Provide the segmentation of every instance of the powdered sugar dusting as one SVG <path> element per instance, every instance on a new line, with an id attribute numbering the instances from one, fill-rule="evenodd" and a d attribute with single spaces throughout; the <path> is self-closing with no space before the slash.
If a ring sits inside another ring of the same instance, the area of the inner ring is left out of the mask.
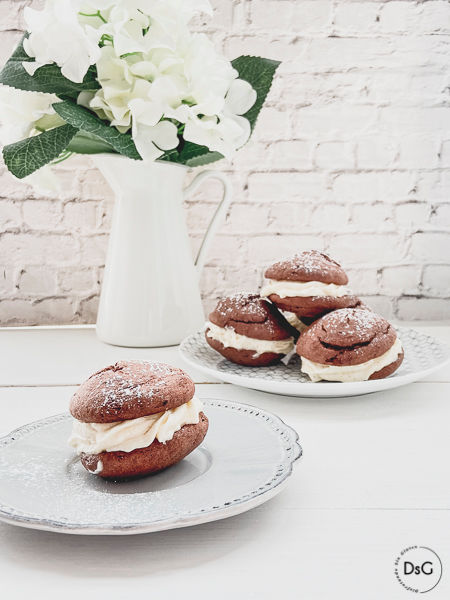
<path id="1" fill-rule="evenodd" d="M 152 389 L 146 391 L 145 395 L 146 399 L 153 397 L 155 393 L 159 391 L 167 385 L 167 380 L 165 377 L 172 374 L 178 370 L 164 363 L 159 363 L 134 360 L 136 361 L 124 361 L 116 363 L 111 369 L 111 376 L 103 381 L 99 390 L 102 397 L 101 403 L 107 412 L 109 403 L 124 397 L 132 397 L 138 405 L 143 397 L 142 382 L 148 382 L 150 374 L 152 377 Z M 154 374 L 160 376 L 160 378 L 154 378 Z"/>
<path id="2" fill-rule="evenodd" d="M 267 301 L 263 299 L 257 294 L 245 292 L 240 292 L 227 297 L 219 301 L 216 310 L 224 319 L 231 319 L 238 313 L 244 313 L 249 316 L 253 316 L 258 319 L 265 318 L 267 314 L 267 310 L 264 305 Z"/>
<path id="3" fill-rule="evenodd" d="M 351 338 L 355 338 L 355 335 L 364 339 L 376 332 L 390 327 L 389 323 L 380 316 L 370 311 L 363 309 L 357 309 L 347 308 L 334 311 L 322 317 L 320 324 L 323 330 L 332 335 L 337 335 Z"/>
<path id="4" fill-rule="evenodd" d="M 293 268 L 301 267 L 302 271 L 313 273 L 320 267 L 328 266 L 332 265 L 333 267 L 340 266 L 338 263 L 333 260 L 327 255 L 314 250 L 309 250 L 301 253 L 297 253 L 291 258 L 283 262 Z"/>
<path id="5" fill-rule="evenodd" d="M 162 363 L 139 360 L 120 361 L 97 372 L 78 388 L 71 402 L 71 412 L 78 420 L 90 422 L 110 422 L 116 420 L 125 420 L 159 412 L 188 401 L 193 397 L 195 387 L 193 382 L 185 372 L 178 368 Z"/>
<path id="6" fill-rule="evenodd" d="M 237 293 L 220 300 L 215 310 L 210 316 L 211 322 L 221 327 L 236 329 L 236 327 L 249 326 L 253 326 L 252 335 L 241 331 L 237 333 L 242 333 L 255 339 L 274 340 L 290 339 L 293 334 L 291 327 L 274 305 L 266 299 L 255 293 Z"/>
<path id="7" fill-rule="evenodd" d="M 319 319 L 301 335 L 297 344 L 297 351 L 299 355 L 316 364 L 339 366 L 358 365 L 382 355 L 395 343 L 397 337 L 394 329 L 385 319 L 374 313 L 363 309 L 348 308 L 334 311 Z"/>
<path id="8" fill-rule="evenodd" d="M 277 262 L 267 269 L 265 277 L 276 280 L 311 281 L 321 281 L 327 283 L 333 283 L 341 285 L 348 283 L 348 279 L 341 266 L 327 255 L 315 250 L 310 250 L 295 254 L 289 258 Z"/>

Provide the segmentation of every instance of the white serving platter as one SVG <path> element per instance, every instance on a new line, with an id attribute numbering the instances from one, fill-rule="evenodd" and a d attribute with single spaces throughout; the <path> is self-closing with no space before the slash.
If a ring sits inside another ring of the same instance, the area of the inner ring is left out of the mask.
<path id="1" fill-rule="evenodd" d="M 185 339 L 180 346 L 179 351 L 185 362 L 199 371 L 225 382 L 266 392 L 301 397 L 344 397 L 361 395 L 399 387 L 422 379 L 443 367 L 450 359 L 450 348 L 437 340 L 413 329 L 399 327 L 398 334 L 403 344 L 405 356 L 403 363 L 397 371 L 389 377 L 384 379 L 345 383 L 337 382 L 311 382 L 308 376 L 302 373 L 299 357 L 294 356 L 287 366 L 281 363 L 267 367 L 248 367 L 235 364 L 225 359 L 207 344 L 202 330 Z"/>

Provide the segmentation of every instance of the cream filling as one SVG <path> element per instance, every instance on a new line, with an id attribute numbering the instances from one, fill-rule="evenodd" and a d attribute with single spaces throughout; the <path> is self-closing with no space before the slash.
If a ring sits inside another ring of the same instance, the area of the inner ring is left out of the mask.
<path id="1" fill-rule="evenodd" d="M 316 296 L 325 297 L 340 297 L 349 293 L 345 285 L 329 284 L 317 281 L 308 281 L 304 282 L 298 281 L 268 280 L 268 283 L 262 289 L 260 295 L 264 297 L 268 297 L 272 294 L 277 294 L 280 298 L 293 297 L 312 297 Z"/>
<path id="2" fill-rule="evenodd" d="M 403 350 L 400 340 L 397 338 L 392 347 L 385 353 L 378 357 L 357 365 L 343 366 L 325 365 L 311 361 L 301 356 L 301 370 L 308 375 L 313 382 L 322 380 L 344 382 L 349 382 L 366 381 L 374 373 L 395 362 Z"/>
<path id="3" fill-rule="evenodd" d="M 288 311 L 281 311 L 284 317 L 289 323 L 292 326 L 296 329 L 301 333 L 308 327 L 296 314 Z"/>
<path id="4" fill-rule="evenodd" d="M 68 443 L 79 453 L 94 454 L 117 451 L 130 452 L 136 449 L 150 446 L 155 439 L 164 444 L 173 438 L 173 435 L 185 425 L 190 424 L 197 424 L 199 420 L 199 414 L 202 410 L 203 406 L 200 400 L 194 397 L 188 402 L 176 408 L 155 414 L 134 419 L 109 423 L 86 423 L 78 421 L 74 422 L 72 434 Z"/>
<path id="5" fill-rule="evenodd" d="M 237 333 L 231 327 L 223 328 L 218 326 L 208 321 L 206 327 L 208 336 L 215 340 L 220 342 L 224 347 L 228 348 L 241 349 L 253 351 L 255 357 L 268 352 L 278 354 L 288 354 L 294 346 L 294 341 L 293 336 L 283 340 L 262 340 L 245 336 Z"/>

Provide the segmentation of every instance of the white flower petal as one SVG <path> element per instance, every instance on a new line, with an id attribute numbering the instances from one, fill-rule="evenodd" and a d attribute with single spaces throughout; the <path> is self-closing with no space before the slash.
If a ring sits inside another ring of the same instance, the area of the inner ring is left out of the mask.
<path id="1" fill-rule="evenodd" d="M 134 21 L 128 22 L 125 19 L 124 22 L 115 24 L 113 30 L 114 48 L 118 56 L 121 56 L 130 53 L 139 52 L 143 52 L 147 49 L 144 42 L 143 29 L 143 25 Z"/>
<path id="2" fill-rule="evenodd" d="M 61 72 L 63 76 L 70 80 L 74 82 L 81 83 L 88 70 L 91 63 L 89 56 L 78 56 L 75 52 L 72 56 L 65 60 L 61 67 Z"/>
<path id="3" fill-rule="evenodd" d="M 133 140 L 140 155 L 143 160 L 153 161 L 163 154 L 163 151 L 158 149 L 152 141 L 152 133 L 153 127 L 147 126 L 133 120 L 132 132 Z"/>
<path id="4" fill-rule="evenodd" d="M 158 103 L 154 103 L 137 98 L 128 102 L 128 106 L 131 112 L 134 121 L 135 120 L 142 124 L 153 127 L 159 122 L 163 115 L 163 111 L 161 105 Z"/>
<path id="5" fill-rule="evenodd" d="M 201 145 L 207 146 L 210 150 L 219 152 L 225 156 L 230 157 L 234 151 L 234 147 L 225 141 L 221 136 L 219 131 L 217 118 L 213 117 L 205 117 L 201 119 L 191 119 L 186 124 L 183 136 L 186 140 Z"/>
<path id="6" fill-rule="evenodd" d="M 181 123 L 186 123 L 189 119 L 191 115 L 191 111 L 190 107 L 185 104 L 181 104 L 181 105 L 175 108 L 167 107 L 164 112 L 164 116 L 168 118 L 175 119 Z"/>
<path id="7" fill-rule="evenodd" d="M 229 140 L 230 144 L 232 144 L 235 150 L 236 150 L 243 146 L 248 140 L 251 134 L 251 129 L 250 122 L 244 117 L 236 115 L 223 118 L 219 125 L 219 130 L 225 139 Z"/>
<path id="8" fill-rule="evenodd" d="M 152 62 L 148 60 L 143 60 L 139 62 L 130 66 L 130 71 L 133 75 L 147 79 L 152 80 L 158 73 L 158 69 L 156 65 Z"/>
<path id="9" fill-rule="evenodd" d="M 228 111 L 237 115 L 244 115 L 255 103 L 257 98 L 257 94 L 253 87 L 246 81 L 241 79 L 237 79 L 232 82 L 227 94 L 225 102 Z"/>
<path id="10" fill-rule="evenodd" d="M 100 50 L 98 46 L 99 31 L 89 26 L 82 26 L 78 21 L 78 12 L 76 4 L 66 0 L 47 0 L 43 10 L 37 11 L 27 7 L 24 12 L 27 28 L 30 34 L 25 46 L 27 54 L 36 58 L 36 62 L 42 64 L 56 63 L 60 66 L 63 74 L 68 78 L 78 83 L 82 81 L 90 65 L 95 63 L 99 56 Z M 28 67 L 28 73 L 33 68 Z"/>
<path id="11" fill-rule="evenodd" d="M 24 91 L 6 86 L 0 85 L 0 104 L 1 108 L 0 113 L 1 128 L 0 137 L 2 143 L 6 145 L 28 137 L 33 131 L 35 123 L 41 119 L 46 115 L 57 115 L 51 105 L 59 99 L 54 95 L 35 92 Z"/>
<path id="12" fill-rule="evenodd" d="M 177 132 L 177 127 L 172 123 L 168 121 L 162 121 L 153 127 L 152 137 L 154 142 L 161 150 L 169 150 L 177 147 L 179 143 Z"/>
<path id="13" fill-rule="evenodd" d="M 86 0 L 81 2 L 79 7 L 79 11 L 84 13 L 91 14 L 95 13 L 99 10 L 102 11 L 112 7 L 117 3 L 117 0 Z"/>
<path id="14" fill-rule="evenodd" d="M 83 91 L 79 93 L 77 100 L 77 104 L 85 107 L 88 108 L 90 107 L 90 104 L 93 99 L 95 95 L 95 92 L 89 91 Z"/>

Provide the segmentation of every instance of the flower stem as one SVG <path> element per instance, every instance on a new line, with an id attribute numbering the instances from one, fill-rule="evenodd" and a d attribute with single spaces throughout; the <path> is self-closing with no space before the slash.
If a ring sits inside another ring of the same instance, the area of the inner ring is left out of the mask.
<path id="1" fill-rule="evenodd" d="M 109 34 L 103 34 L 100 39 L 99 43 L 100 47 L 102 47 L 106 45 L 106 42 L 110 42 L 114 47 L 114 41 L 113 36 L 112 36 Z"/>
<path id="2" fill-rule="evenodd" d="M 89 14 L 87 13 L 79 12 L 78 14 L 82 16 L 89 17 L 97 17 L 102 20 L 106 25 L 107 21 L 102 15 L 99 9 L 96 13 Z"/>
<path id="3" fill-rule="evenodd" d="M 66 160 L 72 156 L 73 152 L 66 150 L 62 152 L 59 157 L 58 157 L 49 164 L 53 165 L 56 165 Z"/>
<path id="4" fill-rule="evenodd" d="M 139 55 L 141 53 L 139 52 L 127 52 L 129 53 L 122 54 L 120 57 L 121 59 L 131 56 L 135 55 Z"/>

